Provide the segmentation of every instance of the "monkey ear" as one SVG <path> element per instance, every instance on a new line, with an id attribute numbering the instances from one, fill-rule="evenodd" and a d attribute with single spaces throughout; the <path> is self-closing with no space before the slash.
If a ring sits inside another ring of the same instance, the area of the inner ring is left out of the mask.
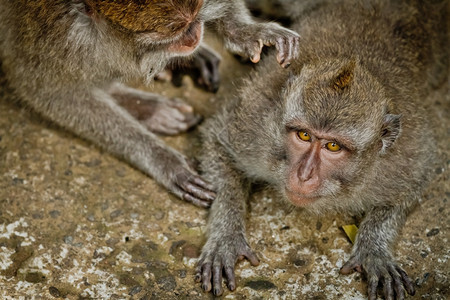
<path id="1" fill-rule="evenodd" d="M 387 114 L 386 114 L 384 118 L 383 127 L 382 126 L 381 136 L 382 146 L 380 151 L 383 155 L 386 151 L 386 150 L 392 146 L 400 134 L 401 130 L 401 115 Z"/>
<path id="2" fill-rule="evenodd" d="M 344 90 L 349 87 L 353 79 L 355 66 L 356 65 L 355 61 L 351 61 L 351 62 L 341 69 L 336 77 L 333 78 L 332 83 L 331 85 L 333 89 L 339 92 Z"/>

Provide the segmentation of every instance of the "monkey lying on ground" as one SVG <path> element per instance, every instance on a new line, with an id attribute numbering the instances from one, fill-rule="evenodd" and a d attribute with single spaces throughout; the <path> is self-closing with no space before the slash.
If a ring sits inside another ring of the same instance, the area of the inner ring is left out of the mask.
<path id="1" fill-rule="evenodd" d="M 189 105 L 157 95 L 130 88 L 119 82 L 142 78 L 147 84 L 172 58 L 192 54 L 200 45 L 205 24 L 210 24 L 223 37 L 226 47 L 233 52 L 248 57 L 254 62 L 259 61 L 261 50 L 264 45 L 277 47 L 278 61 L 285 68 L 298 53 L 298 38 L 297 34 L 274 23 L 257 23 L 252 20 L 242 1 L 196 0 L 167 0 L 125 1 L 75 0 L 60 1 L 48 0 L 30 1 L 20 0 L 14 1 L 0 0 L 0 58 L 9 84 L 20 98 L 46 118 L 124 159 L 159 182 L 176 195 L 199 206 L 209 206 L 215 195 L 211 186 L 201 178 L 182 154 L 168 147 L 152 133 L 173 134 L 185 131 L 198 123 L 200 119 Z"/>
<path id="2" fill-rule="evenodd" d="M 262 181 L 270 184 L 289 202 L 317 214 L 330 213 L 365 214 L 350 258 L 340 270 L 343 275 L 355 270 L 367 274 L 369 299 L 376 299 L 378 285 L 383 284 L 384 296 L 388 299 L 404 299 L 404 290 L 411 295 L 415 293 L 413 282 L 395 260 L 391 249 L 407 215 L 421 199 L 421 193 L 429 179 L 435 153 L 433 138 L 427 122 L 429 118 L 420 103 L 431 85 L 448 80 L 448 42 L 446 28 L 447 16 L 444 2 L 435 4 L 394 1 L 366 1 L 362 3 L 347 1 L 302 2 L 305 9 L 295 27 L 301 37 L 300 56 L 288 70 L 276 69 L 269 59 L 243 83 L 238 95 L 215 116 L 202 126 L 204 149 L 201 158 L 201 168 L 206 179 L 213 183 L 218 195 L 211 208 L 208 224 L 208 238 L 200 256 L 195 277 L 205 291 L 212 290 L 215 295 L 223 294 L 222 276 L 226 276 L 228 289 L 236 289 L 234 270 L 237 259 L 246 257 L 253 266 L 260 262 L 246 240 L 244 216 L 251 183 Z"/>

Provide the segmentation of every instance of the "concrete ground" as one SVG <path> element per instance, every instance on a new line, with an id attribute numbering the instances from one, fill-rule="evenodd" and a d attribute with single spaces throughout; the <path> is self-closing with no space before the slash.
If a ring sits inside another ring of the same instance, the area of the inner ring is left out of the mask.
<path id="1" fill-rule="evenodd" d="M 186 203 L 171 195 L 150 178 L 118 159 L 56 126 L 42 120 L 39 116 L 15 103 L 9 93 L 2 89 L 0 93 L 0 299 L 210 299 L 212 294 L 203 292 L 194 281 L 195 261 L 203 244 L 207 211 Z M 236 270 L 238 287 L 235 292 L 226 291 L 222 298 L 230 299 L 365 299 L 366 283 L 360 275 L 341 276 L 338 269 L 349 256 L 351 245 L 340 226 L 356 223 L 353 217 L 330 216 L 314 217 L 302 211 L 279 207 L 279 200 L 269 191 L 260 189 L 252 196 L 248 221 L 249 241 L 263 262 L 257 267 L 251 267 L 247 261 L 239 263 Z M 424 202 L 411 215 L 399 239 L 395 254 L 416 283 L 416 299 L 450 299 L 449 231 L 450 223 L 448 202 L 450 198 L 450 103 L 448 85 L 431 94 L 426 103 L 433 115 L 441 160 L 435 171 L 436 177 L 425 193 Z M 157 82 L 150 88 L 171 96 L 183 97 L 205 116 L 211 115 L 234 89 L 234 83 L 251 68 L 222 51 L 217 47 L 224 59 L 221 65 L 222 84 L 218 94 L 206 93 L 194 87 L 190 78 L 184 78 L 182 87 L 176 88 L 167 82 Z M 194 155 L 198 148 L 198 131 L 194 131 L 175 137 L 165 138 L 167 143 L 189 155 Z"/>

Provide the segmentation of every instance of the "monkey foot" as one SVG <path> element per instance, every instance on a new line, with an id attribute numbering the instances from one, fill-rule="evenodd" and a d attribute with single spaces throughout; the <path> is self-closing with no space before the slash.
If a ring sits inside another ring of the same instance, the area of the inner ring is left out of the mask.
<path id="1" fill-rule="evenodd" d="M 228 289 L 232 291 L 236 289 L 236 283 L 234 271 L 236 262 L 238 260 L 248 259 L 253 266 L 259 265 L 259 260 L 241 234 L 235 235 L 226 236 L 215 239 L 210 238 L 204 247 L 201 255 L 197 264 L 195 280 L 197 282 L 201 282 L 203 290 L 207 292 L 212 290 L 215 296 L 219 296 L 223 294 L 222 281 L 222 273 L 226 275 Z"/>
<path id="2" fill-rule="evenodd" d="M 415 293 L 414 285 L 412 281 L 408 276 L 407 273 L 388 257 L 379 256 L 381 257 L 367 256 L 367 259 L 361 260 L 358 256 L 354 255 L 341 269 L 340 274 L 349 274 L 355 271 L 366 274 L 368 281 L 368 288 L 369 300 L 377 300 L 377 290 L 380 283 L 383 287 L 383 292 L 385 299 L 396 299 L 400 300 L 405 298 L 405 290 L 410 295 L 414 295 Z"/>

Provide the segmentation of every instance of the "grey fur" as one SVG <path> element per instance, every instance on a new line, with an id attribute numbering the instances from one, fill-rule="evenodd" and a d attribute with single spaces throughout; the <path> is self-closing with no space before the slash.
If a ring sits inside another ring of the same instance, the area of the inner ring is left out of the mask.
<path id="1" fill-rule="evenodd" d="M 421 201 L 421 194 L 430 178 L 435 158 L 435 144 L 428 123 L 429 117 L 420 102 L 432 87 L 448 81 L 448 0 L 434 3 L 418 1 L 341 1 L 301 1 L 293 11 L 298 17 L 294 27 L 301 36 L 300 56 L 288 70 L 276 69 L 271 60 L 266 60 L 242 85 L 235 98 L 203 126 L 204 149 L 201 159 L 204 176 L 215 185 L 217 197 L 211 208 L 208 224 L 208 238 L 198 262 L 196 278 L 205 290 L 212 290 L 215 295 L 222 294 L 221 271 L 225 272 L 229 289 L 235 289 L 234 266 L 239 256 L 246 256 L 254 264 L 259 263 L 245 239 L 245 204 L 253 181 L 265 181 L 279 191 L 281 198 L 288 200 L 286 192 L 290 163 L 287 138 L 290 124 L 301 122 L 309 129 L 316 129 L 338 136 L 345 136 L 352 144 L 350 154 L 345 165 L 333 171 L 318 191 L 320 198 L 304 208 L 314 213 L 365 214 L 350 259 L 340 272 L 347 273 L 356 270 L 366 273 L 369 283 L 369 299 L 375 299 L 379 282 L 384 283 L 384 294 L 387 299 L 404 299 L 404 290 L 414 295 L 413 283 L 392 257 L 392 247 L 408 213 Z M 338 79 L 347 76 L 348 82 L 342 85 Z"/>

